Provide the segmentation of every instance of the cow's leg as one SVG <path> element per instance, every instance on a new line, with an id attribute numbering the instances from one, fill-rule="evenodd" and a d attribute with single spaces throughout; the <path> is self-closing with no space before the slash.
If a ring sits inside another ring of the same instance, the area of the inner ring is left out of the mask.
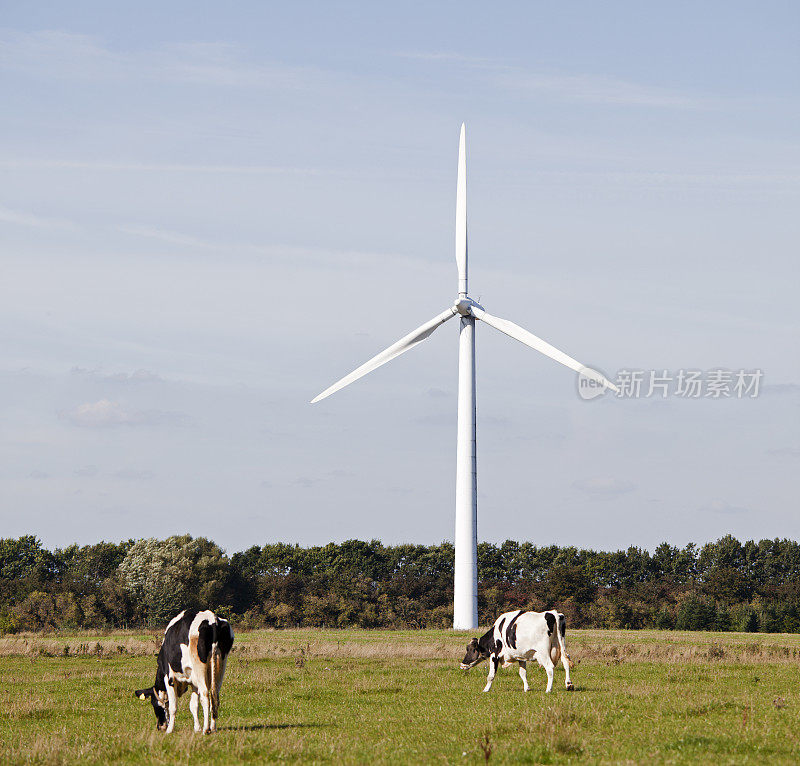
<path id="1" fill-rule="evenodd" d="M 487 681 L 485 688 L 484 687 L 483 692 L 489 692 L 491 688 L 493 680 L 494 680 L 500 660 L 498 656 L 490 657 L 489 664 L 489 669 Z"/>
<path id="2" fill-rule="evenodd" d="M 565 616 L 559 613 L 558 620 L 557 638 L 559 647 L 561 661 L 566 673 L 565 683 L 566 689 L 572 691 L 574 687 L 571 681 L 570 672 L 570 664 L 571 662 L 566 650 L 565 637 Z"/>
<path id="3" fill-rule="evenodd" d="M 193 690 L 191 694 L 189 705 L 194 721 L 194 731 L 198 733 L 201 729 L 198 717 L 198 709 L 199 697 L 196 691 Z"/>
<path id="4" fill-rule="evenodd" d="M 211 716 L 210 729 L 211 733 L 216 732 L 217 726 L 216 727 L 217 721 L 218 708 L 215 696 L 211 698 Z"/>
<path id="5" fill-rule="evenodd" d="M 177 708 L 177 696 L 174 686 L 170 684 L 168 677 L 165 677 L 165 682 L 168 701 L 168 711 L 169 717 L 168 726 L 166 730 L 168 734 L 172 732 L 174 728 Z"/>
<path id="6" fill-rule="evenodd" d="M 209 693 L 207 689 L 202 689 L 200 692 L 200 701 L 202 705 L 204 718 L 203 729 L 203 733 L 205 734 L 210 732 L 210 723 L 209 719 L 210 707 Z"/>
<path id="7" fill-rule="evenodd" d="M 529 690 L 529 686 L 527 678 L 526 661 L 523 660 L 519 660 L 519 675 L 523 683 L 525 693 Z"/>
<path id="8" fill-rule="evenodd" d="M 550 692 L 552 688 L 554 672 L 554 664 L 549 653 L 539 652 L 537 651 L 536 655 L 540 664 L 546 671 L 548 679 L 546 692 Z"/>
<path id="9" fill-rule="evenodd" d="M 566 676 L 565 681 L 565 688 L 570 691 L 574 690 L 574 686 L 571 680 L 570 673 L 570 662 L 569 658 L 563 650 L 561 654 L 561 659 L 563 667 L 564 667 Z"/>

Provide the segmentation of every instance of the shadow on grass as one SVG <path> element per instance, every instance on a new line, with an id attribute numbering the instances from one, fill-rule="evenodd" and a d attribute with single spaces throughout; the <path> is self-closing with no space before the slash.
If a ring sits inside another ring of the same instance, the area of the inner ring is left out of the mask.
<path id="1" fill-rule="evenodd" d="M 327 724 L 309 723 L 279 723 L 277 724 L 258 724 L 239 726 L 231 726 L 219 727 L 218 731 L 249 731 L 276 730 L 300 728 L 322 728 Z"/>

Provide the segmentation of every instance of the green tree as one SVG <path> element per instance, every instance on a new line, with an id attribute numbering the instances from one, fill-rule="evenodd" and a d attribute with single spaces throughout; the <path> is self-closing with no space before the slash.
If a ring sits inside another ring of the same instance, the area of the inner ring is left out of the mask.
<path id="1" fill-rule="evenodd" d="M 170 619 L 181 610 L 187 608 L 216 608 L 225 603 L 226 585 L 229 567 L 228 559 L 218 546 L 205 538 L 195 538 L 186 535 L 170 537 L 162 541 L 151 538 L 137 541 L 128 551 L 119 568 L 126 589 L 138 606 L 142 618 L 150 625 Z"/>

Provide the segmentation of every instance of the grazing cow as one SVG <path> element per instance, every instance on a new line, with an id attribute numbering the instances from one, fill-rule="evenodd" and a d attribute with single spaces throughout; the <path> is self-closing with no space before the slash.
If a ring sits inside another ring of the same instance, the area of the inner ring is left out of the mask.
<path id="1" fill-rule="evenodd" d="M 234 633 L 228 621 L 217 616 L 211 611 L 183 610 L 168 624 L 158 656 L 156 678 L 152 687 L 135 691 L 136 696 L 143 700 L 150 699 L 157 719 L 157 728 L 171 734 L 174 728 L 177 703 L 177 699 L 191 687 L 190 709 L 194 719 L 194 732 L 200 731 L 198 716 L 198 701 L 203 705 L 203 734 L 216 731 L 219 702 L 219 693 L 224 675 L 227 656 L 234 642 Z"/>
<path id="2" fill-rule="evenodd" d="M 554 666 L 561 660 L 566 672 L 566 689 L 571 692 L 574 688 L 570 678 L 570 668 L 573 664 L 566 651 L 565 638 L 566 621 L 564 615 L 553 610 L 541 613 L 518 610 L 505 613 L 498 617 L 493 627 L 479 639 L 473 637 L 467 647 L 467 652 L 460 666 L 465 671 L 486 659 L 490 659 L 488 678 L 484 693 L 490 690 L 499 665 L 507 667 L 514 662 L 519 663 L 519 675 L 523 682 L 525 693 L 529 690 L 526 665 L 528 660 L 535 659 L 546 671 L 548 678 L 546 693 L 552 689 Z"/>

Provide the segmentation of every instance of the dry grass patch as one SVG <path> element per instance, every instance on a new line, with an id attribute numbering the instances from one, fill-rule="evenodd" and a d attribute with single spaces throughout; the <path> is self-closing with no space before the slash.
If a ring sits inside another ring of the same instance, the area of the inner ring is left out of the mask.
<path id="1" fill-rule="evenodd" d="M 110 656 L 117 655 L 146 656 L 157 654 L 163 637 L 163 633 L 154 634 L 146 639 L 138 635 L 117 634 L 112 637 L 103 637 L 96 634 L 67 634 L 63 636 L 55 634 L 40 634 L 24 633 L 0 637 L 0 656 L 56 657 L 79 656 Z"/>
<path id="2" fill-rule="evenodd" d="M 635 631 L 569 630 L 567 639 L 570 655 L 575 662 L 596 661 L 614 664 L 633 662 L 699 663 L 708 661 L 752 664 L 780 662 L 800 663 L 800 634 L 748 634 L 662 631 Z M 238 631 L 233 653 L 245 660 L 290 659 L 299 667 L 312 659 L 459 660 L 471 634 L 443 630 L 429 631 L 386 631 L 314 629 Z M 102 657 L 122 656 L 143 657 L 157 654 L 163 636 L 163 632 L 120 631 L 112 633 L 71 632 L 60 634 L 22 634 L 0 637 L 0 656 L 57 657 L 87 656 Z M 484 628 L 473 632 L 480 635 Z"/>

